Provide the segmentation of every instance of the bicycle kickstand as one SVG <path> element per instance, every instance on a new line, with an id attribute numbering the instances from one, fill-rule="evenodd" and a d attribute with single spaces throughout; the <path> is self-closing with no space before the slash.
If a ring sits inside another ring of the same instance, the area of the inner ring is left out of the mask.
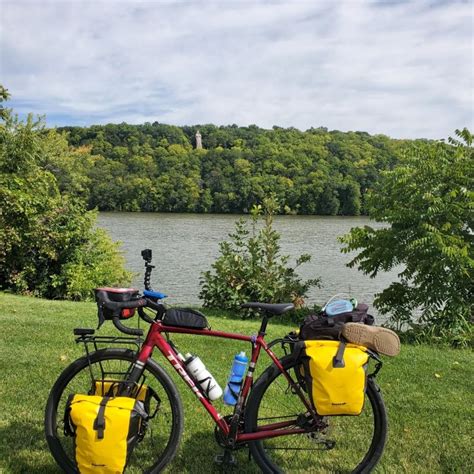
<path id="1" fill-rule="evenodd" d="M 217 464 L 225 466 L 236 466 L 237 462 L 230 449 L 224 449 L 224 450 L 223 454 L 219 454 L 215 456 L 214 461 Z"/>

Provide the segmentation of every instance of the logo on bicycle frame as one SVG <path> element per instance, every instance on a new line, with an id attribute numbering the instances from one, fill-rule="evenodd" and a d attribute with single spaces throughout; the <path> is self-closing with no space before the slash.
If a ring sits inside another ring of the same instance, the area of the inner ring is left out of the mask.
<path id="1" fill-rule="evenodd" d="M 201 393 L 187 373 L 174 356 L 173 354 L 169 353 L 167 356 L 168 360 L 169 359 L 173 366 L 196 394 L 199 398 L 203 398 L 202 394 Z"/>

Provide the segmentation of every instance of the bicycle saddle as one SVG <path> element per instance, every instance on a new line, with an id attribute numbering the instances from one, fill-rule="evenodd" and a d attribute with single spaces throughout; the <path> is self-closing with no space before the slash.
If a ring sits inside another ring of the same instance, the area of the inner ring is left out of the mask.
<path id="1" fill-rule="evenodd" d="M 254 302 L 249 302 L 241 305 L 240 308 L 258 309 L 262 310 L 273 315 L 281 315 L 289 311 L 294 309 L 294 305 L 291 303 L 273 304 Z"/>

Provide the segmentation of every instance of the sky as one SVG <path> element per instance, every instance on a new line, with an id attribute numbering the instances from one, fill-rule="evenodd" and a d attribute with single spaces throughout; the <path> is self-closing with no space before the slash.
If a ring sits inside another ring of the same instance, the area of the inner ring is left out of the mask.
<path id="1" fill-rule="evenodd" d="M 45 115 L 49 126 L 158 122 L 179 125 L 193 125 L 202 123 L 292 127 L 304 130 L 313 127 L 381 133 L 397 138 L 448 138 L 457 127 L 474 129 L 473 104 L 473 1 L 255 1 L 235 0 L 231 1 L 37 0 L 0 0 L 0 81 L 12 94 L 11 107 L 22 116 L 30 112 Z"/>

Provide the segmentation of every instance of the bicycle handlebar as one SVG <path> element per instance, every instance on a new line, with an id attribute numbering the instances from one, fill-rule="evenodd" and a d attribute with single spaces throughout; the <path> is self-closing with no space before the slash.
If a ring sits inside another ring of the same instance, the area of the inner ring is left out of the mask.
<path id="1" fill-rule="evenodd" d="M 112 321 L 113 321 L 114 326 L 120 331 L 126 334 L 136 336 L 143 336 L 143 332 L 144 333 L 142 329 L 138 329 L 130 328 L 122 324 L 119 318 L 120 317 L 115 316 Z"/>
<path id="2" fill-rule="evenodd" d="M 110 299 L 105 291 L 99 291 L 96 295 L 96 300 L 104 305 L 108 309 L 114 312 L 114 313 L 119 311 L 123 309 L 132 309 L 147 306 L 148 304 L 147 299 L 143 298 L 122 302 L 117 302 L 110 300 Z"/>
<path id="3" fill-rule="evenodd" d="M 99 326 L 101 325 L 105 318 L 103 314 L 102 308 L 106 308 L 112 312 L 112 320 L 115 327 L 120 331 L 128 335 L 139 336 L 143 336 L 143 330 L 130 328 L 122 324 L 120 320 L 120 312 L 124 309 L 139 309 L 148 305 L 148 300 L 144 298 L 141 298 L 134 300 L 122 302 L 111 301 L 106 291 L 100 291 L 96 293 L 96 298 L 99 309 Z"/>
<path id="4" fill-rule="evenodd" d="M 143 309 L 144 307 L 148 307 L 156 311 L 159 318 L 165 313 L 165 309 L 163 305 L 141 297 L 141 299 L 134 302 L 140 302 L 140 305 L 134 307 L 138 308 L 138 313 L 141 319 L 150 324 L 154 324 L 154 320 L 145 313 Z M 136 329 L 130 328 L 122 324 L 120 318 L 116 315 L 113 319 L 113 323 L 116 328 L 120 331 L 126 334 L 131 335 L 142 336 L 144 332 L 142 329 Z M 144 300 L 145 304 L 141 304 Z M 127 307 L 130 308 L 130 306 Z"/>

